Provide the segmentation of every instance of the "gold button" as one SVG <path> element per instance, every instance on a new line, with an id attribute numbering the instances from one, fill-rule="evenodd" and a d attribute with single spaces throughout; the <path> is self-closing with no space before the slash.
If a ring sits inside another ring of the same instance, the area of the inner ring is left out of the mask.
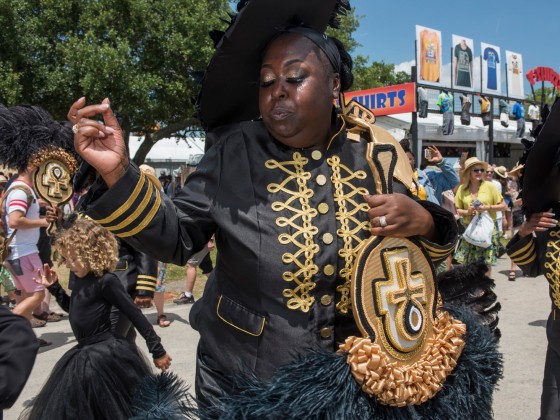
<path id="1" fill-rule="evenodd" d="M 327 179 L 325 175 L 321 174 L 319 174 L 316 178 L 316 180 L 317 184 L 322 186 L 326 184 Z"/>
<path id="2" fill-rule="evenodd" d="M 318 150 L 314 150 L 313 152 L 312 150 L 311 157 L 315 160 L 320 160 L 322 157 L 322 153 Z"/>
<path id="3" fill-rule="evenodd" d="M 330 264 L 327 264 L 323 269 L 323 271 L 325 275 L 330 276 L 334 274 L 335 270 L 334 266 Z"/>
<path id="4" fill-rule="evenodd" d="M 318 209 L 319 213 L 324 214 L 326 214 L 329 210 L 329 205 L 326 203 L 321 203 L 318 205 Z"/>
<path id="5" fill-rule="evenodd" d="M 331 296 L 327 295 L 323 295 L 321 298 L 321 303 L 323 306 L 327 306 L 331 304 L 332 303 L 332 299 Z"/>
<path id="6" fill-rule="evenodd" d="M 329 327 L 325 327 L 320 330 L 320 336 L 323 338 L 327 339 L 331 337 L 332 333 L 330 328 Z"/>
<path id="7" fill-rule="evenodd" d="M 327 232 L 328 233 L 323 234 L 322 239 L 325 244 L 331 244 L 333 242 L 334 238 L 332 234 Z"/>

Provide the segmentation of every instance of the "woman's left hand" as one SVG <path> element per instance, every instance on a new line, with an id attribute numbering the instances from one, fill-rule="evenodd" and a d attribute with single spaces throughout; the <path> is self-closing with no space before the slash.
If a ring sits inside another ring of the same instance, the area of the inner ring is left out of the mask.
<path id="1" fill-rule="evenodd" d="M 372 235 L 379 236 L 408 237 L 419 235 L 431 240 L 435 235 L 435 225 L 431 214 L 423 206 L 413 199 L 403 194 L 396 193 L 394 194 L 381 194 L 364 196 L 367 202 L 370 206 L 368 213 L 372 227 L 371 230 Z"/>

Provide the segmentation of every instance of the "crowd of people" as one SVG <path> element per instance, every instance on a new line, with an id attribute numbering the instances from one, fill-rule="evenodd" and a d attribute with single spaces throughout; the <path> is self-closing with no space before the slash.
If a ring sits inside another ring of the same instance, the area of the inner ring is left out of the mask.
<path id="1" fill-rule="evenodd" d="M 436 146 L 428 146 L 425 150 L 422 169 L 417 167 L 415 156 L 407 139 L 403 139 L 400 143 L 407 155 L 417 183 L 413 186 L 412 193 L 421 199 L 430 201 L 440 205 L 454 214 L 459 225 L 459 231 L 464 232 L 476 214 L 485 213 L 492 219 L 494 226 L 491 238 L 491 245 L 483 247 L 472 244 L 460 236 L 454 254 L 438 267 L 438 271 L 449 270 L 454 264 L 468 264 L 481 260 L 485 262 L 491 275 L 492 267 L 496 265 L 498 257 L 504 256 L 506 240 L 511 239 L 523 221 L 521 212 L 522 202 L 518 180 L 523 168 L 523 164 L 516 164 L 509 172 L 505 166 L 492 165 L 475 157 L 468 158 L 464 153 L 455 168 L 448 158 L 443 157 Z M 517 274 L 517 267 L 512 261 L 508 280 L 515 281 Z M 514 222 L 513 213 L 520 215 Z"/>
<path id="2" fill-rule="evenodd" d="M 35 309 L 50 314 L 45 301 L 46 289 L 67 313 L 77 344 L 54 366 L 48 381 L 21 417 L 26 419 L 127 418 L 138 416 L 133 401 L 136 388 L 153 374 L 135 345 L 137 331 L 144 337 L 154 365 L 165 373 L 173 363 L 156 332 L 140 310 L 156 302 L 158 326 L 169 327 L 162 301 L 168 262 L 186 267 L 186 289 L 175 303 L 193 303 L 189 316 L 191 326 L 200 333 L 196 362 L 195 390 L 199 416 L 212 418 L 237 390 L 240 373 L 266 383 L 290 365 L 299 373 L 298 361 L 319 351 L 333 356 L 345 340 L 381 338 L 382 346 L 371 341 L 366 346 L 374 350 L 370 362 L 348 363 L 348 377 L 356 388 L 366 369 L 373 369 L 373 399 L 362 393 L 358 404 L 372 418 L 382 412 L 400 419 L 422 399 L 412 391 L 392 392 L 405 376 L 427 395 L 421 401 L 441 414 L 458 408 L 448 398 L 465 404 L 465 417 L 482 418 L 491 414 L 492 391 L 501 374 L 501 363 L 491 331 L 459 310 L 449 313 L 437 304 L 434 267 L 441 271 L 450 268 L 450 259 L 465 265 L 483 258 L 489 270 L 496 262 L 504 232 L 515 233 L 506 213 L 520 205 L 519 186 L 491 182 L 494 176 L 509 178 L 507 171 L 472 157 L 462 160 L 458 173 L 433 145 L 426 149 L 427 168 L 418 169 L 412 149 L 372 123 L 373 114 L 355 102 L 346 103 L 343 93 L 352 86 L 352 59 L 339 40 L 323 35 L 327 24 L 337 24 L 333 16 L 350 6 L 345 2 L 334 2 L 330 11 L 323 0 L 300 2 L 241 2 L 241 10 L 209 65 L 198 101 L 199 117 L 214 143 L 181 190 L 167 179 L 157 179 L 153 168 L 134 165 L 127 153 L 121 128 L 108 98 L 91 105 L 83 96 L 71 105 L 67 117 L 70 123 L 57 125 L 45 114 L 35 126 L 49 125 L 48 136 L 29 137 L 30 129 L 13 131 L 13 138 L 0 146 L 4 161 L 16 165 L 18 174 L 4 194 L 7 237 L 16 230 L 5 265 L 20 293 L 11 315 L 32 321 Z M 46 202 L 43 217 L 31 174 L 37 169 L 36 154 L 55 146 L 69 153 L 80 164 L 72 183 L 80 195 L 68 217 Z M 55 260 L 70 269 L 69 292 L 62 287 L 52 261 L 41 261 L 38 245 L 40 228 L 50 228 L 53 223 L 60 228 L 54 240 Z M 376 260 L 387 277 L 372 294 L 379 319 L 368 319 L 375 311 L 359 311 L 367 305 L 356 297 L 366 289 L 356 289 L 356 284 L 371 284 L 370 274 L 353 269 Z M 26 340 L 31 324 L 19 326 L 23 343 L 16 383 L 2 409 L 14 401 L 28 374 L 40 342 Z M 489 246 L 477 247 L 456 234 L 480 214 L 488 214 L 492 222 Z M 215 245 L 219 253 L 215 269 L 205 270 L 209 274 L 203 295 L 194 301 L 192 272 Z M 0 119 L 6 126 L 26 126 L 41 110 L 35 107 L 1 108 Z M 437 399 L 442 383 L 423 384 L 433 371 L 454 374 L 443 400 Z M 461 382 L 482 391 L 475 403 L 469 403 L 465 391 L 452 392 Z M 377 375 L 378 360 L 395 360 L 396 370 Z M 470 353 L 488 361 L 464 369 L 451 370 L 467 362 Z M 275 410 L 292 413 L 293 401 L 275 402 Z M 551 223 L 549 215 L 531 222 L 534 230 Z M 9 148 L 16 141 L 29 146 L 26 154 Z M 326 399 L 312 409 L 329 411 L 333 401 Z M 526 237 L 530 229 L 524 223 L 521 234 Z M 450 193 L 455 211 L 448 211 Z M 234 42 L 238 33 L 251 35 Z"/>

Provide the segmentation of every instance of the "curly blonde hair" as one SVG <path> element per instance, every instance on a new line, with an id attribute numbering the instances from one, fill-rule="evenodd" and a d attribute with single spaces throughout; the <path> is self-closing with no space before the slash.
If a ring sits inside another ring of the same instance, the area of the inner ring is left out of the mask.
<path id="1" fill-rule="evenodd" d="M 88 273 L 92 273 L 99 278 L 105 273 L 115 269 L 118 259 L 118 245 L 114 235 L 97 223 L 88 219 L 78 219 L 68 228 L 60 232 L 56 237 L 54 246 L 57 251 L 56 260 L 58 264 L 64 263 L 65 259 L 59 252 L 67 253 L 72 250 L 76 255 L 78 260 L 86 269 Z"/>

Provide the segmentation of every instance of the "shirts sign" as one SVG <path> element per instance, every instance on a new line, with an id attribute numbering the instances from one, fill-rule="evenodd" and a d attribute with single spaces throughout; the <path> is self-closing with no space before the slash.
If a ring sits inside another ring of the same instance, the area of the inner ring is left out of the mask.
<path id="1" fill-rule="evenodd" d="M 398 85 L 376 88 L 345 93 L 346 100 L 352 99 L 369 109 L 372 110 L 375 116 L 380 116 L 412 112 L 416 112 L 415 83 L 408 83 Z"/>
<path id="2" fill-rule="evenodd" d="M 560 89 L 560 75 L 556 71 L 549 67 L 536 67 L 535 69 L 531 69 L 526 73 L 526 77 L 530 84 L 533 85 L 538 81 L 546 81 L 551 83 L 556 89 Z"/>

